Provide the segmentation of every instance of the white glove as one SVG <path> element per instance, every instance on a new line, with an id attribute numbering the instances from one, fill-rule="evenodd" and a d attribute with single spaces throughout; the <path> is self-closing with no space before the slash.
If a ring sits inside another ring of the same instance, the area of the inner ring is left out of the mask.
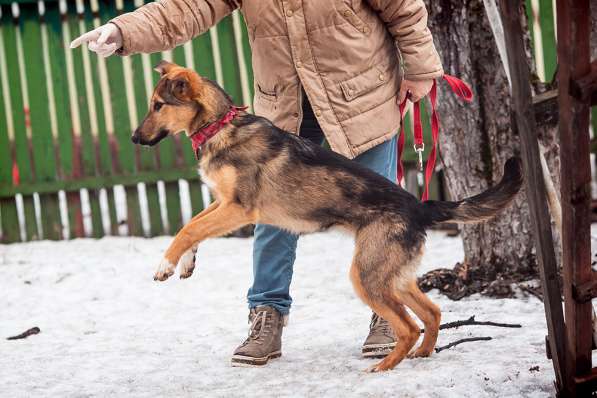
<path id="1" fill-rule="evenodd" d="M 84 43 L 87 43 L 89 50 L 96 52 L 100 56 L 105 57 L 109 56 L 122 47 L 123 38 L 119 28 L 114 23 L 108 23 L 99 27 L 80 36 L 71 42 L 70 48 L 75 48 Z"/>

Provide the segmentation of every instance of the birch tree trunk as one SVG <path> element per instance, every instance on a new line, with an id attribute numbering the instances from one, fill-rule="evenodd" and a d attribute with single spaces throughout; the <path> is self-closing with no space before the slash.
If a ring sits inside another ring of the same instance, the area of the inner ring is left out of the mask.
<path id="1" fill-rule="evenodd" d="M 457 76 L 472 86 L 475 97 L 471 104 L 462 103 L 443 82 L 439 86 L 438 108 L 441 120 L 440 151 L 448 188 L 453 199 L 461 199 L 478 193 L 497 183 L 501 178 L 504 164 L 507 159 L 519 153 L 519 136 L 512 129 L 514 123 L 511 114 L 510 94 L 506 75 L 482 0 L 438 0 L 426 2 L 429 13 L 429 24 L 446 73 Z M 528 207 L 526 203 L 526 195 L 523 189 L 511 206 L 490 222 L 477 225 L 466 225 L 461 227 L 466 261 L 457 267 L 447 279 L 443 279 L 435 284 L 451 283 L 459 286 L 460 296 L 489 289 L 496 285 L 495 281 L 505 281 L 499 288 L 508 290 L 503 295 L 508 294 L 510 282 L 537 278 L 538 271 Z"/>

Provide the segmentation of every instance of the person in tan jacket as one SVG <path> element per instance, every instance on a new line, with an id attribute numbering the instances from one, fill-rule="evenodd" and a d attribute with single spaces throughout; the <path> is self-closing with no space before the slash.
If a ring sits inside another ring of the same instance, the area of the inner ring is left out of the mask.
<path id="1" fill-rule="evenodd" d="M 407 98 L 415 102 L 427 95 L 435 78 L 443 76 L 443 69 L 427 24 L 427 12 L 422 0 L 159 0 L 113 19 L 108 23 L 75 39 L 70 47 L 85 43 L 100 56 L 155 52 L 173 48 L 205 32 L 235 10 L 240 8 L 248 29 L 254 76 L 254 110 L 257 115 L 267 117 L 279 127 L 319 143 L 326 139 L 332 150 L 363 164 L 389 179 L 396 180 L 396 135 L 401 119 L 397 105 Z M 234 351 L 232 365 L 262 365 L 281 355 L 281 333 L 291 302 L 289 290 L 298 237 L 268 225 L 257 225 L 255 229 L 254 255 L 254 282 L 248 293 L 251 326 L 248 338 Z M 394 334 L 386 321 L 373 313 L 369 334 L 363 347 L 363 355 L 370 357 L 386 355 L 395 345 Z"/>

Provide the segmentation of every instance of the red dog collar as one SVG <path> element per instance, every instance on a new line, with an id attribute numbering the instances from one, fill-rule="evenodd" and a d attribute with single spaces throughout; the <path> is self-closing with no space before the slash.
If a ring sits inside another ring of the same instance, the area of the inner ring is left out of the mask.
<path id="1" fill-rule="evenodd" d="M 219 120 L 210 124 L 196 132 L 192 134 L 190 138 L 192 143 L 193 150 L 197 154 L 202 145 L 219 132 L 222 128 L 236 117 L 239 111 L 243 111 L 247 109 L 247 106 L 238 107 L 233 105 L 228 112 Z"/>

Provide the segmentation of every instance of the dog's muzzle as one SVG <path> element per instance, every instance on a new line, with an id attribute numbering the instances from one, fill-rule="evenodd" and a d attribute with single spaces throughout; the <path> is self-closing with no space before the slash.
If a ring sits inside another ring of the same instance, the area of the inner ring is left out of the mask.
<path id="1" fill-rule="evenodd" d="M 150 146 L 154 146 L 155 145 L 170 134 L 170 131 L 167 129 L 161 129 L 155 137 L 150 140 L 144 139 L 141 133 L 138 128 L 131 137 L 131 141 L 135 144 Z"/>
<path id="2" fill-rule="evenodd" d="M 141 136 L 138 130 L 135 130 L 131 137 L 131 141 L 135 144 L 139 144 L 141 140 Z"/>

